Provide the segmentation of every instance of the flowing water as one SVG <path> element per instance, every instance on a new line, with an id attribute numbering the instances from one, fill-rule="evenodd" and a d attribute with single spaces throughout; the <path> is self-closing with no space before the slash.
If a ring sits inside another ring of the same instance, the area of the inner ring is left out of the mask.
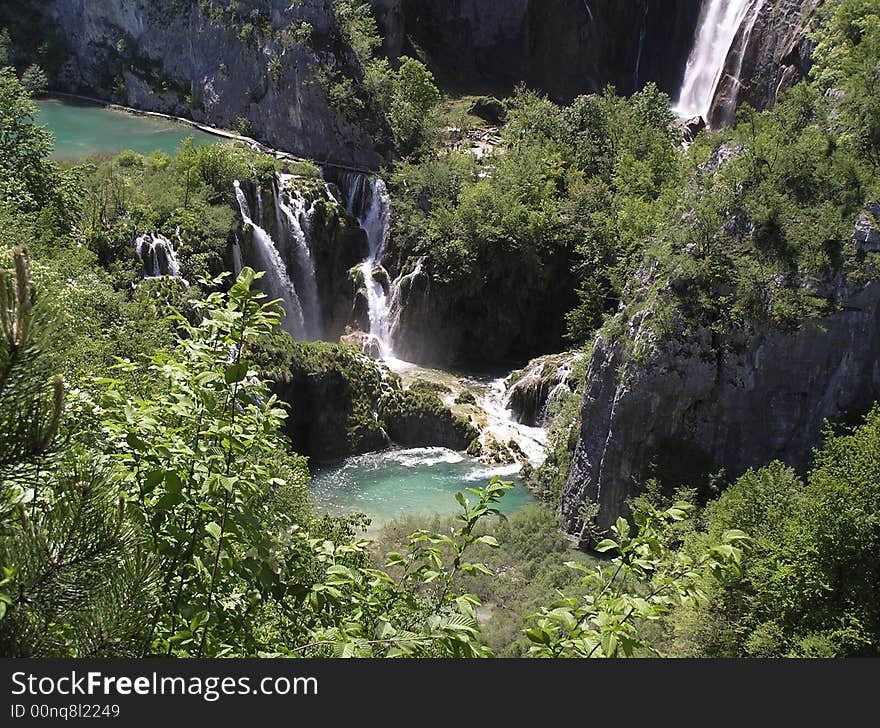
<path id="1" fill-rule="evenodd" d="M 372 532 L 388 521 L 406 514 L 449 515 L 459 510 L 453 494 L 469 487 L 481 487 L 496 474 L 516 483 L 516 488 L 502 499 L 502 511 L 511 512 L 533 500 L 532 495 L 515 476 L 521 465 L 490 465 L 443 448 L 394 449 L 348 459 L 336 467 L 321 468 L 315 474 L 312 490 L 318 511 L 333 513 L 364 512 L 373 519 Z M 477 396 L 486 411 L 480 411 L 481 424 L 499 440 L 517 439 L 531 461 L 543 460 L 542 431 L 516 424 L 505 406 L 503 380 L 471 377 L 422 368 L 394 358 L 391 340 L 405 297 L 402 293 L 422 269 L 422 261 L 396 280 L 383 285 L 381 261 L 390 223 L 390 200 L 384 183 L 377 177 L 351 173 L 343 192 L 349 209 L 367 233 L 370 254 L 361 266 L 367 286 L 372 334 L 379 340 L 385 363 L 409 382 L 420 377 L 448 383 L 452 388 L 446 402 L 452 405 L 456 393 L 468 388 Z M 235 181 L 235 193 L 242 220 L 252 230 L 251 266 L 266 273 L 259 283 L 270 297 L 281 299 L 287 314 L 281 323 L 295 339 L 316 338 L 318 326 L 314 264 L 308 244 L 310 213 L 301 197 L 290 191 L 281 176 L 275 189 L 274 211 L 256 195 L 257 220 L 265 223 L 263 212 L 276 215 L 276 228 L 286 239 L 277 241 L 254 220 L 241 184 Z M 146 154 L 156 151 L 173 153 L 184 138 L 195 137 L 197 143 L 223 143 L 220 139 L 180 124 L 84 104 L 40 101 L 38 119 L 56 135 L 56 158 L 78 159 L 96 153 L 116 153 L 128 148 Z M 163 236 L 144 234 L 134 243 L 148 277 L 180 275 L 174 245 Z M 239 240 L 232 245 L 233 266 L 237 274 L 244 264 Z M 287 265 L 279 247 L 291 255 Z"/>
<path id="2" fill-rule="evenodd" d="M 373 520 L 368 533 L 374 534 L 385 523 L 405 515 L 453 515 L 461 510 L 454 496 L 468 488 L 484 487 L 496 474 L 516 484 L 515 489 L 507 493 L 501 501 L 501 511 L 510 513 L 533 501 L 533 495 L 516 479 L 517 466 L 491 467 L 457 452 L 441 448 L 417 448 L 413 449 L 395 449 L 349 458 L 338 466 L 319 469 L 314 474 L 311 491 L 318 512 L 339 515 L 362 512 Z M 477 496 L 466 493 L 472 504 Z"/>
<path id="3" fill-rule="evenodd" d="M 390 197 L 385 184 L 379 177 L 357 173 L 348 173 L 341 178 L 348 187 L 346 208 L 356 219 L 367 235 L 368 241 L 368 256 L 360 266 L 367 298 L 370 329 L 369 333 L 377 343 L 383 360 L 394 360 L 392 341 L 390 294 L 382 280 L 387 278 L 387 274 L 381 264 L 381 260 L 390 227 L 391 215 Z"/>
<path id="4" fill-rule="evenodd" d="M 208 144 L 225 143 L 223 139 L 181 123 L 149 116 L 142 116 L 89 103 L 53 100 L 39 100 L 37 104 L 36 123 L 47 127 L 55 136 L 53 157 L 57 159 L 76 160 L 98 153 L 115 154 L 128 149 L 144 154 L 160 151 L 173 155 L 182 141 L 191 137 L 196 144 Z"/>
<path id="5" fill-rule="evenodd" d="M 254 241 L 255 268 L 266 272 L 258 285 L 273 299 L 281 299 L 286 313 L 281 322 L 283 328 L 289 332 L 294 339 L 301 340 L 307 338 L 301 303 L 295 286 L 288 273 L 287 268 L 274 242 L 269 234 L 252 220 L 247 200 L 238 180 L 234 181 L 235 192 L 242 218 L 245 224 L 251 227 Z"/>
<path id="6" fill-rule="evenodd" d="M 299 193 L 287 186 L 287 182 L 291 179 L 291 175 L 279 175 L 275 185 L 276 215 L 279 229 L 286 232 L 288 241 L 293 243 L 292 250 L 297 291 L 300 295 L 307 338 L 314 341 L 322 337 L 323 330 L 315 267 L 309 243 L 311 228 L 311 211 L 306 209 L 306 202 Z"/>
<path id="7" fill-rule="evenodd" d="M 706 119 L 727 58 L 736 35 L 751 8 L 757 0 L 709 0 L 704 4 L 695 44 L 688 60 L 682 87 L 675 111 L 683 118 L 701 116 Z"/>
<path id="8" fill-rule="evenodd" d="M 173 245 L 167 238 L 159 234 L 146 233 L 136 238 L 134 248 L 143 265 L 145 278 L 159 278 L 164 276 L 180 278 L 180 268 Z"/>

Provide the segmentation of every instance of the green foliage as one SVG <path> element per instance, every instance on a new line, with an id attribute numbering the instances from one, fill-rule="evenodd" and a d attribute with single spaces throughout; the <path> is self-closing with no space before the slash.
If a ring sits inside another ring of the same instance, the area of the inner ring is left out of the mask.
<path id="1" fill-rule="evenodd" d="M 650 506 L 634 515 L 637 532 L 621 517 L 611 531 L 611 537 L 600 541 L 594 549 L 600 553 L 612 552 L 617 554 L 608 566 L 593 568 L 574 562 L 570 567 L 583 574 L 582 584 L 588 591 L 584 597 L 561 598 L 543 609 L 536 615 L 533 626 L 524 632 L 532 644 L 531 655 L 538 657 L 602 657 L 633 656 L 638 650 L 658 651 L 641 636 L 645 624 L 659 619 L 677 605 L 704 602 L 707 597 L 698 585 L 708 575 L 722 583 L 738 575 L 748 538 L 743 532 L 733 529 L 724 532 L 718 543 L 694 557 L 685 551 L 676 549 L 675 524 L 686 519 L 692 506 L 682 503 L 661 511 Z"/>
<path id="2" fill-rule="evenodd" d="M 174 242 L 184 278 L 194 280 L 206 274 L 215 275 L 224 270 L 229 233 L 235 222 L 233 179 L 264 181 L 273 177 L 279 164 L 272 157 L 254 152 L 242 144 L 196 145 L 186 139 L 174 157 L 158 152 L 145 156 L 126 151 L 114 158 L 86 161 L 80 168 L 86 190 L 86 203 L 81 224 L 89 248 L 95 252 L 101 265 L 109 271 L 119 287 L 127 286 L 141 278 L 140 263 L 132 253 L 131 240 L 145 232 L 161 233 Z"/>
<path id="3" fill-rule="evenodd" d="M 480 434 L 467 420 L 456 415 L 445 405 L 436 391 L 423 388 L 394 391 L 384 396 L 379 403 L 378 415 L 385 423 L 391 439 L 403 445 L 431 445 L 438 444 L 457 449 L 464 449 Z M 424 441 L 426 429 L 433 436 Z"/>
<path id="4" fill-rule="evenodd" d="M 434 82 L 434 77 L 420 61 L 405 56 L 400 59 L 400 65 L 391 83 L 392 89 L 389 116 L 389 120 L 397 149 L 405 155 L 418 149 L 424 141 L 426 133 L 426 122 L 430 113 L 440 102 L 440 94 Z"/>
<path id="5" fill-rule="evenodd" d="M 534 504 L 517 510 L 504 518 L 491 519 L 482 524 L 476 533 L 492 537 L 488 542 L 474 544 L 471 558 L 485 563 L 491 573 L 458 573 L 454 580 L 455 588 L 478 595 L 484 606 L 479 612 L 480 638 L 499 657 L 527 657 L 529 642 L 522 633 L 527 617 L 557 597 L 561 591 L 568 595 L 576 594 L 580 581 L 577 572 L 565 566 L 566 561 L 574 560 L 585 563 L 594 563 L 594 557 L 576 549 L 560 532 L 558 520 L 550 506 Z M 426 524 L 424 518 L 408 516 L 385 525 L 374 545 L 374 550 L 381 553 L 407 543 L 409 534 L 420 527 L 439 533 L 448 533 L 454 528 L 449 519 L 436 518 Z M 443 560 L 446 567 L 451 564 L 448 556 Z"/>
<path id="6" fill-rule="evenodd" d="M 638 263 L 646 242 L 662 220 L 663 200 L 680 182 L 680 162 L 676 134 L 670 130 L 669 99 L 651 85 L 628 100 L 617 97 L 611 88 L 603 96 L 584 96 L 565 109 L 534 93 L 522 90 L 508 102 L 512 112 L 502 134 L 505 148 L 481 163 L 469 154 L 455 151 L 417 163 L 398 163 L 390 181 L 395 214 L 391 253 L 403 264 L 424 256 L 441 298 L 488 316 L 494 309 L 469 301 L 491 287 L 499 300 L 528 301 L 531 306 L 549 306 L 560 318 L 566 308 L 577 307 L 568 317 L 568 337 L 577 344 L 587 340 L 617 304 L 627 280 Z"/>
<path id="7" fill-rule="evenodd" d="M 52 182 L 56 174 L 55 168 L 47 159 L 52 143 L 50 134 L 44 129 L 33 124 L 33 119 L 36 109 L 27 92 L 16 77 L 11 67 L 2 67 L 0 71 L 0 129 L 4 130 L 0 136 L 0 207 L 25 212 L 33 212 L 47 203 Z"/>
<path id="8" fill-rule="evenodd" d="M 827 3 L 820 9 L 820 25 L 815 35 L 817 43 L 814 53 L 813 75 L 820 90 L 841 93 L 842 99 L 839 105 L 845 127 L 842 137 L 845 144 L 855 152 L 870 159 L 875 169 L 880 163 L 880 102 L 877 97 L 880 86 L 880 11 L 872 0 L 842 0 L 838 2 Z"/>
<path id="9" fill-rule="evenodd" d="M 42 349 L 51 331 L 51 313 L 35 295 L 25 249 L 13 249 L 14 275 L 0 274 L 0 522 L 0 655 L 31 657 L 130 656 L 140 654 L 148 611 L 155 588 L 155 563 L 143 553 L 141 537 L 126 517 L 126 500 L 113 490 L 104 459 L 94 454 L 80 455 L 73 449 L 60 447 L 57 438 L 62 421 L 65 391 L 61 377 L 49 379 Z"/>
<path id="10" fill-rule="evenodd" d="M 878 555 L 880 551 L 876 518 L 880 505 L 880 409 L 875 408 L 852 433 L 835 435 L 829 431 L 806 481 L 779 462 L 744 475 L 705 510 L 705 528 L 689 537 L 686 549 L 715 548 L 724 529 L 741 528 L 754 535 L 753 547 L 742 561 L 743 577 L 739 583 L 708 587 L 710 601 L 673 615 L 673 647 L 679 654 L 715 656 L 878 656 L 880 628 Z"/>
<path id="11" fill-rule="evenodd" d="M 285 546 L 274 541 L 262 504 L 270 489 L 287 486 L 273 471 L 284 445 L 278 429 L 284 414 L 248 362 L 251 344 L 278 324 L 278 316 L 251 285 L 257 276 L 246 268 L 226 295 L 214 293 L 198 306 L 203 316 L 196 325 L 181 320 L 182 339 L 177 352 L 155 354 L 146 365 L 119 363 L 116 376 L 99 380 L 104 390 L 96 401 L 82 400 L 83 416 L 99 422 L 101 445 L 112 458 L 118 483 L 131 500 L 131 518 L 147 537 L 150 550 L 164 562 L 160 603 L 153 615 L 152 651 L 184 655 L 218 655 L 233 649 L 248 650 L 250 636 L 240 620 L 264 598 L 283 593 L 283 575 L 277 561 Z M 165 383 L 161 389 L 142 385 L 153 380 Z"/>
<path id="12" fill-rule="evenodd" d="M 45 94 L 48 89 L 48 80 L 46 75 L 42 68 L 36 64 L 32 64 L 24 70 L 21 81 L 23 87 L 30 96 L 37 96 Z"/>
<path id="13" fill-rule="evenodd" d="M 336 109 L 349 121 L 368 128 L 380 146 L 406 156 L 422 150 L 427 135 L 429 114 L 440 101 L 440 93 L 435 84 L 433 76 L 420 61 L 403 56 L 396 71 L 386 60 L 376 56 L 382 42 L 370 3 L 360 0 L 333 0 L 340 56 L 349 55 L 350 63 L 325 64 L 315 69 L 315 81 L 324 91 L 331 106 Z"/>

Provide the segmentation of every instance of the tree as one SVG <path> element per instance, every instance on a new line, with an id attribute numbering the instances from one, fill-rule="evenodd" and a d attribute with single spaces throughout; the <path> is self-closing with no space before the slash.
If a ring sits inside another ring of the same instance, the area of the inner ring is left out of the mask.
<path id="1" fill-rule="evenodd" d="M 66 391 L 60 376 L 47 380 L 42 360 L 43 339 L 51 329 L 46 325 L 49 312 L 36 297 L 30 276 L 26 249 L 13 249 L 13 277 L 0 270 L 0 534 L 0 655 L 40 657 L 139 655 L 154 586 L 154 563 L 143 551 L 140 536 L 126 518 L 126 500 L 115 490 L 102 460 L 57 447 Z"/>
<path id="2" fill-rule="evenodd" d="M 415 151 L 424 139 L 427 115 L 436 107 L 440 100 L 440 94 L 434 82 L 434 76 L 420 61 L 404 56 L 392 82 L 391 108 L 388 115 L 397 147 L 404 155 Z"/>
<path id="3" fill-rule="evenodd" d="M 48 89 L 48 79 L 43 69 L 35 63 L 26 68 L 22 76 L 22 85 L 27 93 L 33 97 L 42 95 L 46 93 Z"/>
<path id="4" fill-rule="evenodd" d="M 52 143 L 50 133 L 33 123 L 36 108 L 11 67 L 0 68 L 0 165 L 0 205 L 26 212 L 35 211 L 47 199 L 54 175 L 52 166 L 48 159 Z"/>
<path id="5" fill-rule="evenodd" d="M 880 546 L 876 518 L 880 507 L 880 407 L 875 406 L 863 423 L 850 432 L 836 435 L 829 430 L 806 481 L 779 462 L 741 476 L 705 513 L 706 530 L 689 537 L 686 548 L 712 546 L 724 530 L 733 527 L 748 529 L 753 535 L 753 547 L 743 560 L 743 578 L 737 583 L 706 587 L 708 602 L 683 611 L 673 620 L 680 653 L 712 656 L 877 656 L 880 652 Z"/>
<path id="6" fill-rule="evenodd" d="M 657 648 L 643 637 L 643 626 L 670 613 L 675 606 L 705 602 L 706 596 L 699 584 L 708 577 L 723 584 L 740 574 L 740 565 L 749 540 L 746 534 L 736 529 L 727 530 L 716 544 L 695 554 L 678 549 L 674 525 L 687 519 L 693 507 L 686 503 L 678 503 L 662 512 L 648 503 L 634 514 L 636 531 L 621 517 L 612 529 L 610 537 L 598 542 L 596 552 L 617 554 L 610 564 L 592 569 L 580 563 L 570 562 L 570 567 L 584 574 L 582 583 L 588 590 L 583 598 L 562 598 L 541 610 L 525 633 L 532 644 L 530 655 L 538 657 L 603 657 L 634 656 L 638 650 L 659 654 Z"/>

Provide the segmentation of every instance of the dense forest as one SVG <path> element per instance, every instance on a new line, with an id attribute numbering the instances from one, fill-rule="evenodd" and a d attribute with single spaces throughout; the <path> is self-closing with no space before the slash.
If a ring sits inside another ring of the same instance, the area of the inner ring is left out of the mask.
<path id="1" fill-rule="evenodd" d="M 239 140 L 206 145 L 187 138 L 174 153 L 121 151 L 62 160 L 35 102 L 64 89 L 64 65 L 74 42 L 47 24 L 37 33 L 38 10 L 0 19 L 0 580 L 0 655 L 11 657 L 836 657 L 880 655 L 880 307 L 876 295 L 880 243 L 880 11 L 875 0 L 818 2 L 804 33 L 811 63 L 806 74 L 761 110 L 742 98 L 730 124 L 679 119 L 666 77 L 578 94 L 548 94 L 535 79 L 473 96 L 410 34 L 405 54 L 392 53 L 378 3 L 334 0 L 329 26 L 301 19 L 280 28 L 276 16 L 232 3 L 163 1 L 167 22 L 227 28 L 245 47 L 273 48 L 245 111 L 215 122 Z M 444 449 L 494 469 L 480 482 L 463 479 L 447 516 L 412 513 L 369 528 L 368 516 L 316 508 L 312 482 L 321 466 L 397 446 Z M 132 79 L 150 76 L 175 115 L 197 117 L 207 105 L 123 37 L 107 51 L 107 100 L 143 107 L 144 89 Z M 255 111 L 295 85 L 298 104 L 317 97 L 327 118 L 310 131 L 346 137 L 333 151 L 279 142 L 278 116 Z M 515 435 L 490 433 L 488 407 L 458 373 L 505 370 L 505 405 L 527 432 L 540 431 L 546 456 L 533 460 Z M 758 411 L 755 403 L 789 386 L 788 378 L 807 381 L 817 401 Z M 525 485 L 535 499 L 509 513 L 504 500 Z M 679 401 L 689 434 L 655 424 L 677 418 Z M 299 245 L 275 253 L 271 244 L 285 236 Z M 219 69 L 234 89 L 240 69 Z M 253 138 L 297 154 L 274 153 Z"/>

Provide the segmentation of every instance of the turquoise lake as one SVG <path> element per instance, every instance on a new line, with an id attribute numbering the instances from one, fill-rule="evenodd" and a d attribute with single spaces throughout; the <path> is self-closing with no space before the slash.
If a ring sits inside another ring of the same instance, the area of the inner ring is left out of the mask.
<path id="1" fill-rule="evenodd" d="M 454 497 L 456 492 L 485 486 L 494 475 L 501 475 L 503 480 L 514 482 L 517 486 L 503 497 L 499 508 L 505 513 L 510 513 L 535 500 L 531 493 L 510 470 L 481 463 L 462 454 L 442 448 L 416 448 L 412 449 L 396 449 L 349 458 L 338 466 L 319 469 L 314 475 L 311 489 L 318 512 L 339 515 L 361 512 L 372 518 L 371 533 L 393 519 L 409 514 L 447 516 L 460 512 L 461 508 Z M 465 493 L 473 505 L 477 496 Z"/>
<path id="2" fill-rule="evenodd" d="M 159 151 L 174 154 L 182 141 L 192 136 L 197 144 L 213 144 L 226 142 L 222 138 L 198 130 L 185 124 L 159 118 L 139 115 L 94 104 L 50 99 L 37 101 L 36 123 L 47 127 L 55 137 L 53 158 L 64 160 L 77 160 L 93 154 L 115 154 L 127 149 L 143 154 Z"/>

